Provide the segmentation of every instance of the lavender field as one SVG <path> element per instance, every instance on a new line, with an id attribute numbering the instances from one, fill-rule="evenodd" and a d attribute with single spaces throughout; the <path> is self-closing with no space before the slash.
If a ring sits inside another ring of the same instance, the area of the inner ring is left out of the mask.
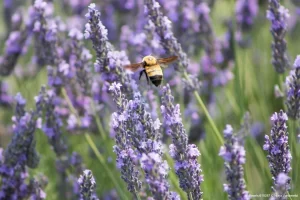
<path id="1" fill-rule="evenodd" d="M 42 200 L 119 200 L 177 200 L 181 199 L 196 200 L 223 200 L 270 199 L 275 200 L 300 199 L 300 38 L 300 0 L 294 0 L 119 0 L 64 0 L 60 1 L 44 0 L 0 0 L 1 9 L 0 28 L 0 200 Z M 149 54 L 159 60 L 154 63 L 162 63 L 160 58 L 178 56 L 174 62 L 160 65 L 163 72 L 163 80 L 157 88 L 152 73 L 159 75 L 160 71 L 148 72 L 155 68 L 142 59 Z M 135 72 L 126 68 L 133 63 L 139 63 L 140 68 Z"/>

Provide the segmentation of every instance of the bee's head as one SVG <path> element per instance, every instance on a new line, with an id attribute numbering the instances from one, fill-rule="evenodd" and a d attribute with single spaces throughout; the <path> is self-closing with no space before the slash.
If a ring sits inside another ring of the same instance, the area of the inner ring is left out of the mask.
<path id="1" fill-rule="evenodd" d="M 150 55 L 149 56 L 145 56 L 143 59 L 143 61 L 145 64 L 146 65 L 155 65 L 157 63 L 157 59 L 154 57 Z"/>

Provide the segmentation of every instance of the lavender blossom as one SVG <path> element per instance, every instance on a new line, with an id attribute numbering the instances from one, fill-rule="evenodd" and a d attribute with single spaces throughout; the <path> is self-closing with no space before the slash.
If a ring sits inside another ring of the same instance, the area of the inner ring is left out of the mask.
<path id="1" fill-rule="evenodd" d="M 196 145 L 192 144 L 188 144 L 188 138 L 181 119 L 179 105 L 174 106 L 174 98 L 171 94 L 171 90 L 168 84 L 162 88 L 162 94 L 163 92 L 161 99 L 162 103 L 161 110 L 164 120 L 165 125 L 169 128 L 170 134 L 172 138 L 172 143 L 170 146 L 170 153 L 171 157 L 175 160 L 175 169 L 176 173 L 179 178 L 179 182 L 180 186 L 187 194 L 189 199 L 201 199 L 202 193 L 200 189 L 200 185 L 203 180 L 203 176 L 201 174 L 200 164 L 197 162 L 197 158 L 200 154 L 200 153 Z"/>
<path id="2" fill-rule="evenodd" d="M 129 74 L 125 73 L 122 65 L 130 64 L 129 63 L 128 59 L 124 52 L 114 51 L 112 46 L 109 42 L 107 36 L 107 30 L 102 23 L 100 19 L 100 12 L 95 9 L 95 4 L 91 3 L 89 7 L 88 13 L 85 15 L 89 21 L 85 27 L 85 31 L 84 35 L 86 39 L 91 39 L 93 46 L 94 50 L 96 51 L 96 55 L 97 59 L 95 65 L 95 71 L 99 72 L 102 76 L 104 80 L 110 83 L 117 81 L 124 85 L 123 89 L 127 94 L 131 95 L 134 89 L 132 81 L 130 78 Z"/>
<path id="3" fill-rule="evenodd" d="M 246 187 L 244 177 L 244 170 L 242 165 L 245 164 L 245 150 L 243 146 L 239 143 L 237 137 L 233 134 L 233 130 L 231 125 L 226 125 L 226 129 L 224 131 L 225 144 L 220 149 L 219 155 L 224 158 L 225 164 L 226 176 L 227 184 L 224 184 L 224 189 L 227 193 L 230 200 L 246 200 L 250 199 L 248 192 L 246 191 Z"/>
<path id="4" fill-rule="evenodd" d="M 23 199 L 27 198 L 31 196 L 35 196 L 39 199 L 45 199 L 45 196 L 41 189 L 34 185 L 34 180 L 27 183 L 26 178 L 27 180 L 28 175 L 26 167 L 33 168 L 37 168 L 39 161 L 39 156 L 35 149 L 35 140 L 34 135 L 36 127 L 37 117 L 37 113 L 32 111 L 27 113 L 24 109 L 26 102 L 21 95 L 16 96 L 17 103 L 15 116 L 13 118 L 14 125 L 13 126 L 13 131 L 14 133 L 11 142 L 8 146 L 4 153 L 3 158 L 0 163 L 0 172 L 1 178 L 2 183 L 0 189 L 0 199 Z"/>
<path id="5" fill-rule="evenodd" d="M 50 65 L 54 64 L 56 62 L 54 58 L 56 57 L 56 53 L 55 44 L 56 37 L 53 35 L 57 33 L 57 28 L 55 24 L 56 23 L 50 23 L 50 22 L 47 18 L 46 10 L 49 5 L 44 1 L 42 0 L 36 0 L 33 7 L 33 11 L 32 14 L 34 17 L 33 22 L 34 20 L 34 26 L 33 30 L 34 34 L 36 54 L 36 61 L 39 66 Z M 44 47 L 47 46 L 47 48 Z"/>
<path id="6" fill-rule="evenodd" d="M 186 71 L 189 61 L 186 54 L 183 51 L 181 46 L 178 42 L 173 33 L 171 29 L 171 22 L 167 17 L 162 14 L 160 10 L 160 6 L 158 2 L 154 0 L 146 0 L 145 3 L 146 12 L 148 12 L 148 16 L 155 26 L 155 30 L 158 35 L 160 39 L 161 44 L 164 48 L 169 54 L 175 54 L 179 56 L 179 66 L 176 66 L 175 69 L 182 72 Z"/>
<path id="7" fill-rule="evenodd" d="M 289 117 L 295 120 L 300 118 L 300 103 L 299 105 L 300 97 L 300 55 L 298 55 L 294 63 L 294 69 L 290 71 L 290 75 L 286 78 L 286 89 L 287 87 L 286 93 L 286 97 L 287 113 Z"/>
<path id="8" fill-rule="evenodd" d="M 136 152 L 132 149 L 131 142 L 129 139 L 130 119 L 124 115 L 124 113 L 128 103 L 128 101 L 125 97 L 125 95 L 121 93 L 121 84 L 113 83 L 109 89 L 118 108 L 118 111 L 112 114 L 112 123 L 111 125 L 115 133 L 116 144 L 113 148 L 117 156 L 117 166 L 121 172 L 121 177 L 127 184 L 127 189 L 136 196 L 139 191 L 140 191 L 141 187 L 141 182 L 139 179 L 140 174 L 137 167 L 137 157 Z"/>
<path id="9" fill-rule="evenodd" d="M 56 103 L 55 101 L 57 97 L 56 96 L 53 90 L 46 91 L 44 90 L 42 94 L 39 94 L 43 96 L 41 96 L 36 98 L 36 104 L 42 104 L 45 110 L 45 122 L 42 127 L 43 132 L 44 131 L 48 138 L 48 140 L 57 156 L 59 157 L 65 154 L 66 154 L 67 148 L 67 147 L 64 140 L 62 136 L 61 128 L 62 124 L 62 121 L 59 115 L 55 111 Z"/>
<path id="10" fill-rule="evenodd" d="M 240 31 L 245 32 L 249 31 L 252 27 L 254 23 L 254 18 L 257 16 L 258 12 L 258 4 L 257 0 L 240 0 L 236 1 L 236 6 L 235 10 L 236 14 L 236 20 Z"/>
<path id="11" fill-rule="evenodd" d="M 82 93 L 85 95 L 89 95 L 91 92 L 91 79 L 90 75 L 91 69 L 91 64 L 90 59 L 91 61 L 92 56 L 89 50 L 85 48 L 84 47 L 82 42 L 83 36 L 83 35 L 80 31 L 76 29 L 72 29 L 69 33 L 69 37 L 71 38 L 71 45 L 70 43 L 71 53 L 69 62 L 71 66 L 75 66 L 76 70 L 76 78 L 79 83 L 81 87 Z"/>
<path id="12" fill-rule="evenodd" d="M 280 4 L 279 0 L 269 0 L 269 8 L 267 11 L 267 17 L 271 22 L 271 29 L 270 29 L 273 37 L 272 50 L 272 63 L 275 69 L 278 73 L 283 73 L 286 69 L 290 67 L 289 59 L 287 54 L 286 43 L 285 39 L 284 38 L 286 33 L 287 27 L 287 20 L 289 16 L 288 10 Z"/>
<path id="13" fill-rule="evenodd" d="M 276 179 L 276 183 L 274 188 L 275 190 L 273 194 L 271 196 L 270 200 L 286 200 L 287 198 L 287 194 L 289 187 L 290 178 L 284 173 L 279 173 Z"/>
<path id="14" fill-rule="evenodd" d="M 120 90 L 121 85 L 113 83 L 110 88 L 113 94 L 113 98 L 119 109 L 119 113 L 113 113 L 113 128 L 118 131 L 118 130 L 123 123 L 128 127 L 122 131 L 127 134 L 127 144 L 131 150 L 133 155 L 135 156 L 132 161 L 140 160 L 141 166 L 145 173 L 145 178 L 151 192 L 155 199 L 174 199 L 177 195 L 169 191 L 169 185 L 167 180 L 168 166 L 166 162 L 162 160 L 162 151 L 160 141 L 160 135 L 159 130 L 160 124 L 159 120 L 153 121 L 150 114 L 145 109 L 145 103 L 143 102 L 139 93 L 134 93 L 134 99 L 129 101 L 125 99 Z M 118 137 L 119 131 L 116 136 L 116 140 L 118 145 Z M 119 122 L 115 119 L 119 118 Z"/>
<path id="15" fill-rule="evenodd" d="M 14 31 L 9 34 L 8 38 L 5 43 L 5 51 L 4 55 L 0 57 L 0 73 L 2 76 L 6 76 L 10 75 L 14 68 L 18 60 L 19 56 L 23 53 L 23 49 L 27 40 L 28 36 L 29 38 L 29 33 L 26 27 L 23 29 Z"/>
<path id="16" fill-rule="evenodd" d="M 291 168 L 291 162 L 292 156 L 290 152 L 288 141 L 288 135 L 286 121 L 287 123 L 288 117 L 286 113 L 285 114 L 282 110 L 278 113 L 276 112 L 271 116 L 272 126 L 272 127 L 270 135 L 271 136 L 265 135 L 265 143 L 263 147 L 268 153 L 267 158 L 269 162 L 269 166 L 271 171 L 274 186 L 276 186 L 276 179 L 280 173 L 284 173 L 287 174 L 290 172 Z M 288 181 L 286 186 L 288 190 L 289 189 L 290 181 Z M 271 188 L 275 191 L 276 189 L 273 187 Z"/>
<path id="17" fill-rule="evenodd" d="M 84 170 L 83 173 L 84 174 L 80 176 L 78 180 L 78 184 L 80 185 L 81 200 L 98 200 L 97 196 L 94 194 L 94 190 L 96 186 L 96 183 L 91 171 L 89 170 Z"/>

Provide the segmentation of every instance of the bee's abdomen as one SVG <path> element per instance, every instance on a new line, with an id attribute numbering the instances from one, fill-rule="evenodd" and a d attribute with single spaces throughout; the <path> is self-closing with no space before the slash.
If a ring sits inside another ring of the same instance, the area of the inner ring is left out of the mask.
<path id="1" fill-rule="evenodd" d="M 156 87 L 160 85 L 162 81 L 162 75 L 154 75 L 156 76 L 151 76 L 149 77 L 151 81 Z"/>

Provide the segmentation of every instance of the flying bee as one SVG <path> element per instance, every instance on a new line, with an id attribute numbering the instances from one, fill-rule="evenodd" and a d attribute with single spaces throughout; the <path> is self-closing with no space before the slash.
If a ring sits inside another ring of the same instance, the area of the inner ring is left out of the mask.
<path id="1" fill-rule="evenodd" d="M 156 87 L 160 85 L 162 81 L 163 77 L 163 73 L 161 68 L 161 64 L 168 64 L 174 61 L 178 58 L 177 56 L 173 56 L 165 58 L 156 58 L 150 55 L 149 56 L 145 56 L 142 61 L 143 62 L 137 63 L 136 63 L 124 66 L 125 68 L 130 70 L 134 72 L 138 70 L 141 67 L 145 68 L 140 72 L 139 79 L 140 80 L 143 74 L 144 73 L 145 73 L 148 85 L 149 83 L 149 78 L 151 81 Z"/>

